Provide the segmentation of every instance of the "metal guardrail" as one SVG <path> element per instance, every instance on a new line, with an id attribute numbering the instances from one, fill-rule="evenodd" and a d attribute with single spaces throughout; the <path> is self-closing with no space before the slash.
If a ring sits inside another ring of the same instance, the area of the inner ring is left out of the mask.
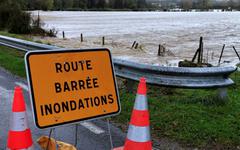
<path id="1" fill-rule="evenodd" d="M 59 47 L 54 46 L 50 45 L 42 44 L 34 42 L 24 40 L 20 39 L 14 38 L 3 36 L 0 35 L 0 45 L 2 45 L 16 49 L 23 51 L 27 51 L 26 52 L 30 50 L 43 49 L 43 50 L 52 49 L 59 49 Z"/>
<path id="2" fill-rule="evenodd" d="M 236 67 L 222 67 L 200 68 L 176 67 L 163 67 L 144 64 L 118 59 L 114 58 L 113 61 L 116 75 L 127 79 L 136 80 L 143 76 L 147 78 L 147 82 L 150 84 L 158 85 L 166 87 L 192 88 L 218 88 L 230 86 L 235 83 L 228 76 L 235 71 L 236 71 Z M 4 36 L 0 36 L 0 45 L 2 45 L 17 49 L 24 51 L 34 50 L 39 49 L 59 49 L 59 47 L 31 42 L 23 40 Z"/>

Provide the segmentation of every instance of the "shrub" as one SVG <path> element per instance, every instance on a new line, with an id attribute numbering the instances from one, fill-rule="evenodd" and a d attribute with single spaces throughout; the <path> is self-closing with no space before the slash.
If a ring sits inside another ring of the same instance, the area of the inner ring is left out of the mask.
<path id="1" fill-rule="evenodd" d="M 46 36 L 50 36 L 55 37 L 57 33 L 58 32 L 54 29 L 52 29 L 48 31 L 43 29 L 42 26 L 44 25 L 41 20 L 39 16 L 38 17 L 36 20 L 32 19 L 31 18 L 31 14 L 21 10 L 21 6 L 22 8 L 20 1 L 5 0 L 1 0 L 0 3 L 0 29 L 5 29 L 9 31 L 10 33 L 21 34 L 29 34 L 29 33 L 37 35 Z"/>
<path id="2" fill-rule="evenodd" d="M 5 3 L 1 2 L 0 5 L 0 28 L 2 29 L 6 28 L 9 18 L 10 14 L 9 9 L 7 6 L 8 5 L 5 1 Z"/>
<path id="3" fill-rule="evenodd" d="M 22 34 L 26 34 L 30 33 L 31 29 L 30 22 L 31 22 L 31 18 L 29 13 L 23 12 L 19 12 L 21 13 L 16 14 L 9 19 L 9 24 L 8 29 L 10 33 Z"/>
<path id="4" fill-rule="evenodd" d="M 41 19 L 39 15 L 39 13 L 37 19 L 32 19 L 32 21 L 31 26 L 32 24 L 31 34 L 37 35 L 44 36 L 56 37 L 57 33 L 57 30 L 55 29 L 54 28 L 49 30 L 49 31 L 42 28 L 42 27 L 44 24 Z"/>
<path id="5" fill-rule="evenodd" d="M 24 34 L 29 33 L 31 28 L 30 25 L 30 21 L 31 19 L 30 14 L 23 11 L 21 11 L 21 7 L 20 4 L 15 1 L 5 0 L 4 1 L 0 3 L 0 28 L 2 29 L 6 29 L 10 32 L 13 33 L 17 33 Z"/>

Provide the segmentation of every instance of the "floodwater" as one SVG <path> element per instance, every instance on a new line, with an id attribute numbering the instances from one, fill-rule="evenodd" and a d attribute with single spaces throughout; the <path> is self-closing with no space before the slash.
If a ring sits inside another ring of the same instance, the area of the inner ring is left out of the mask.
<path id="1" fill-rule="evenodd" d="M 200 36 L 203 36 L 204 48 L 204 61 L 217 65 L 223 44 L 226 44 L 221 63 L 223 65 L 233 65 L 239 62 L 238 58 L 232 47 L 235 46 L 240 53 L 240 12 L 84 12 L 73 12 L 69 11 L 63 12 L 50 11 L 46 12 L 40 11 L 40 15 L 45 24 L 44 28 L 54 28 L 58 30 L 58 35 L 59 39 L 51 40 L 50 41 L 57 45 L 68 47 L 83 47 L 92 48 L 97 46 L 101 47 L 101 37 L 105 36 L 106 42 L 105 46 L 112 50 L 114 56 L 124 59 L 128 59 L 145 63 L 149 63 L 157 65 L 171 65 L 176 66 L 176 61 L 186 59 L 191 60 L 199 45 L 199 40 Z M 168 52 L 164 57 L 157 56 L 159 43 L 165 46 Z M 81 33 L 83 34 L 85 39 L 88 39 L 88 43 L 79 44 L 79 38 Z M 136 40 L 139 44 L 139 49 L 131 49 L 132 42 Z M 67 39 L 62 40 L 62 31 L 64 31 Z M 38 11 L 34 11 L 33 14 L 36 15 Z"/>

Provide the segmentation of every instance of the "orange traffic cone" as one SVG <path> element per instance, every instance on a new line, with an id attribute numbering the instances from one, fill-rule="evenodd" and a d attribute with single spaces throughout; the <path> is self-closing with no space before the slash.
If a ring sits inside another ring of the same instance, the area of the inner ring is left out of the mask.
<path id="1" fill-rule="evenodd" d="M 114 150 L 152 150 L 152 144 L 150 136 L 150 124 L 149 117 L 148 104 L 146 94 L 147 89 L 146 88 L 146 80 L 145 78 L 141 78 L 138 87 L 137 95 L 135 100 L 134 109 L 133 109 L 129 127 L 128 130 L 127 136 L 124 147 L 115 148 Z"/>
<path id="2" fill-rule="evenodd" d="M 15 87 L 13 102 L 12 109 L 12 115 L 10 119 L 10 129 L 8 135 L 7 145 L 7 149 L 13 150 L 20 149 L 33 150 L 33 143 L 32 139 L 31 132 L 28 126 L 27 121 L 26 109 L 22 91 L 23 90 L 19 87 Z"/>

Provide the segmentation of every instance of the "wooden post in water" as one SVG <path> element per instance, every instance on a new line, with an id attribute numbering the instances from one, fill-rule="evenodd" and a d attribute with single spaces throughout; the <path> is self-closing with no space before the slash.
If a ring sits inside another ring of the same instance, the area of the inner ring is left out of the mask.
<path id="1" fill-rule="evenodd" d="M 163 45 L 162 44 L 163 52 L 162 50 L 163 54 L 164 55 L 165 55 L 166 49 L 167 48 Z"/>
<path id="2" fill-rule="evenodd" d="M 159 44 L 158 52 L 158 56 L 162 55 L 161 54 L 161 44 Z"/>
<path id="3" fill-rule="evenodd" d="M 102 45 L 105 45 L 105 37 L 103 35 L 102 40 Z"/>
<path id="4" fill-rule="evenodd" d="M 199 52 L 199 48 L 198 48 L 194 55 L 193 59 L 192 57 L 192 62 L 194 62 Z"/>
<path id="5" fill-rule="evenodd" d="M 219 58 L 218 65 L 219 67 L 220 65 L 221 59 L 223 54 L 224 48 L 225 50 L 225 43 L 222 48 L 222 50 Z"/>
<path id="6" fill-rule="evenodd" d="M 131 48 L 135 48 L 134 47 L 136 43 L 136 41 L 134 41 Z"/>
<path id="7" fill-rule="evenodd" d="M 201 56 L 202 58 L 203 48 L 203 41 L 202 43 L 203 38 L 201 37 L 200 36 L 199 48 L 198 61 L 197 63 L 199 64 L 203 63 L 200 61 L 202 61 Z"/>
<path id="8" fill-rule="evenodd" d="M 200 56 L 201 60 L 200 58 L 200 64 L 204 63 L 203 62 L 203 49 L 204 43 L 202 41 L 201 50 L 201 58 Z"/>
<path id="9" fill-rule="evenodd" d="M 233 48 L 235 52 L 239 59 L 240 61 L 240 57 L 236 49 L 235 50 L 235 46 L 233 46 Z"/>
<path id="10" fill-rule="evenodd" d="M 64 31 L 62 32 L 63 38 L 64 40 L 65 38 L 65 32 Z"/>
<path id="11" fill-rule="evenodd" d="M 166 49 L 163 45 L 159 44 L 158 52 L 158 56 L 164 56 Z"/>
<path id="12" fill-rule="evenodd" d="M 136 43 L 135 48 L 136 50 L 138 47 L 138 43 Z"/>
<path id="13" fill-rule="evenodd" d="M 83 34 L 81 32 L 81 42 L 83 42 Z"/>

